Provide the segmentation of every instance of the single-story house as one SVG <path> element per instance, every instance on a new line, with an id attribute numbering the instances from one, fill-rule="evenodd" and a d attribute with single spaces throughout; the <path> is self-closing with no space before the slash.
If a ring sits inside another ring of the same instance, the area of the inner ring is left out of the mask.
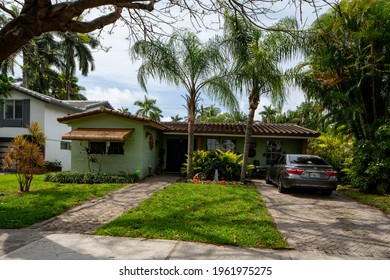
<path id="1" fill-rule="evenodd" d="M 45 160 L 51 162 L 60 162 L 63 170 L 71 170 L 71 161 L 70 157 L 71 141 L 62 140 L 62 136 L 71 129 L 66 125 L 58 123 L 57 118 L 66 115 L 81 112 L 102 106 L 109 109 L 114 109 L 107 101 L 84 101 L 60 100 L 25 88 L 17 85 L 12 85 L 10 92 L 6 93 L 0 92 L 0 169 L 6 152 L 14 137 L 18 135 L 24 135 L 29 133 L 26 127 L 33 122 L 39 122 L 46 136 L 45 156 Z"/>
<path id="2" fill-rule="evenodd" d="M 71 130 L 63 135 L 62 139 L 66 141 L 72 141 L 71 169 L 75 171 L 97 171 L 113 173 L 127 172 L 132 173 L 139 173 L 142 178 L 157 171 L 180 172 L 182 163 L 185 162 L 187 149 L 187 122 L 159 122 L 106 108 L 102 107 L 72 114 L 58 118 L 59 122 L 70 126 Z M 257 160 L 262 166 L 266 166 L 283 153 L 306 153 L 307 140 L 314 137 L 318 137 L 319 133 L 309 129 L 292 124 L 271 124 L 255 123 L 249 155 L 251 161 Z M 214 150 L 214 149 L 231 150 L 239 153 L 243 152 L 245 132 L 245 124 L 223 123 L 195 123 L 195 149 Z"/>

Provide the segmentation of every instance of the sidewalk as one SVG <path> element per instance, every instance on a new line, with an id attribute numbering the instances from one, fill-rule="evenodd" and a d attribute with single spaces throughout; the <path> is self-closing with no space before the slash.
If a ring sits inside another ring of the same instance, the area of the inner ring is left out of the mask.
<path id="1" fill-rule="evenodd" d="M 351 257 L 323 254 L 319 252 L 306 252 L 291 250 L 282 250 L 243 248 L 231 246 L 219 246 L 200 243 L 179 241 L 113 237 L 85 235 L 81 234 L 71 234 L 54 234 L 42 235 L 39 239 L 0 258 L 0 260 L 60 260 L 325 260 L 348 259 L 358 259 Z"/>

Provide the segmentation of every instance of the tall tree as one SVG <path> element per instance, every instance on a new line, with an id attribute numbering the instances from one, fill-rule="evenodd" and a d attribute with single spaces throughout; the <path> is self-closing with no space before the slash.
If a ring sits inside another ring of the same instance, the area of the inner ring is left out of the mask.
<path id="1" fill-rule="evenodd" d="M 259 112 L 259 113 L 262 117 L 262 122 L 265 123 L 274 123 L 276 122 L 276 118 L 278 111 L 271 107 L 273 106 L 271 105 L 267 106 L 263 106 L 263 111 Z"/>
<path id="2" fill-rule="evenodd" d="M 238 107 L 237 101 L 229 86 L 225 81 L 225 77 L 220 69 L 224 65 L 225 61 L 220 51 L 220 47 L 215 41 L 211 40 L 204 45 L 196 35 L 186 30 L 182 30 L 173 34 L 167 41 L 160 40 L 152 41 L 143 40 L 136 43 L 132 49 L 132 54 L 134 58 L 142 58 L 142 64 L 139 69 L 138 78 L 140 84 L 146 91 L 146 82 L 148 77 L 157 78 L 171 85 L 182 86 L 187 92 L 184 97 L 188 114 L 188 147 L 187 178 L 192 178 L 193 173 L 192 160 L 194 145 L 194 128 L 196 108 L 202 92 L 206 94 L 214 100 L 219 102 L 226 107 L 234 109 Z"/>
<path id="3" fill-rule="evenodd" d="M 80 70 L 82 75 L 87 76 L 89 69 L 94 70 L 94 59 L 91 50 L 98 46 L 98 42 L 96 38 L 88 34 L 82 34 L 71 32 L 64 33 L 58 33 L 61 40 L 59 44 L 59 48 L 61 57 L 61 69 L 63 73 L 64 77 L 64 81 L 66 93 L 66 99 L 70 100 L 74 90 L 72 86 L 72 79 L 75 75 L 76 69 L 76 58 Z"/>
<path id="4" fill-rule="evenodd" d="M 308 96 L 321 102 L 328 111 L 340 124 L 345 125 L 352 131 L 357 139 L 365 139 L 370 140 L 374 139 L 375 131 L 390 116 L 390 6 L 387 0 L 343 0 L 336 8 L 331 10 L 316 21 L 308 31 L 306 35 L 307 42 L 305 50 L 306 62 L 298 67 L 300 76 L 298 80 Z"/>
<path id="5" fill-rule="evenodd" d="M 224 35 L 227 45 L 230 50 L 234 63 L 232 81 L 232 85 L 238 89 L 247 91 L 249 96 L 249 110 L 246 128 L 242 167 L 240 181 L 245 182 L 248 159 L 249 148 L 253 129 L 254 115 L 260 101 L 260 97 L 264 95 L 270 96 L 273 102 L 283 102 L 285 98 L 283 72 L 279 64 L 284 57 L 295 55 L 293 45 L 294 40 L 288 35 L 276 34 L 267 34 L 247 20 L 239 16 L 226 14 L 225 18 Z M 291 19 L 284 19 L 278 26 L 287 26 L 292 29 L 296 29 L 296 21 Z"/>
<path id="6" fill-rule="evenodd" d="M 152 99 L 149 99 L 145 94 L 144 97 L 144 101 L 140 100 L 134 101 L 134 105 L 141 107 L 140 108 L 136 113 L 137 116 L 146 117 L 156 121 L 160 121 L 162 116 L 161 113 L 162 113 L 161 109 L 156 106 L 156 100 Z"/>

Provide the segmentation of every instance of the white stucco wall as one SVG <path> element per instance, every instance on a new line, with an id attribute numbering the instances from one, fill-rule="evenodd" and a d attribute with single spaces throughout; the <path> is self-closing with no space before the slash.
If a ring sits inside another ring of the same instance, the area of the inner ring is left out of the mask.
<path id="1" fill-rule="evenodd" d="M 45 159 L 48 161 L 57 161 L 61 162 L 63 172 L 71 170 L 71 150 L 61 150 L 61 145 L 60 145 L 62 137 L 65 133 L 71 130 L 67 125 L 59 123 L 57 120 L 58 117 L 62 117 L 70 113 L 74 113 L 75 112 L 61 107 L 46 103 L 38 99 L 12 89 L 11 96 L 7 99 L 21 99 L 19 100 L 30 99 L 30 123 L 35 121 L 39 122 L 47 138 L 45 150 Z M 13 138 L 18 135 L 23 134 L 28 134 L 28 129 L 21 127 L 0 127 L 0 137 L 6 137 Z"/>

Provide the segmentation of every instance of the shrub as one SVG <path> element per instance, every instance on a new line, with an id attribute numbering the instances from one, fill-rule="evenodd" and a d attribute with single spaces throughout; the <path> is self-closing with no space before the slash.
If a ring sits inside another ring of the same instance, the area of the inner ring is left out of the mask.
<path id="1" fill-rule="evenodd" d="M 43 150 L 45 143 L 45 136 L 38 122 L 33 122 L 28 128 L 30 135 L 19 135 L 14 138 L 11 145 L 8 149 L 3 160 L 3 168 L 7 169 L 11 168 L 16 170 L 16 175 L 19 185 L 20 192 L 29 192 L 31 183 L 33 179 L 33 175 L 41 173 L 44 171 L 45 165 Z"/>
<path id="2" fill-rule="evenodd" d="M 196 150 L 193 154 L 193 167 L 194 173 L 202 172 L 206 175 L 206 179 L 210 180 L 214 179 L 215 170 L 215 166 L 218 165 L 219 179 L 223 180 L 236 181 L 240 180 L 240 175 L 242 163 L 242 154 L 238 154 L 231 151 L 227 151 L 225 152 L 221 150 L 209 151 L 200 150 Z M 185 162 L 182 167 L 186 168 L 187 164 Z M 254 166 L 250 165 L 249 164 L 248 169 L 250 169 Z"/>
<path id="3" fill-rule="evenodd" d="M 376 192 L 381 194 L 390 193 L 390 124 L 380 126 L 376 133 L 373 141 L 363 140 L 359 141 L 356 146 L 353 153 L 353 159 L 349 171 L 349 175 L 352 185 L 369 192 Z"/>
<path id="4" fill-rule="evenodd" d="M 105 173 L 99 173 L 87 172 L 83 173 L 77 172 L 60 172 L 56 173 L 49 173 L 45 175 L 44 180 L 45 181 L 60 183 L 85 184 L 89 184 L 112 183 L 133 183 L 139 181 L 138 175 L 134 174 L 118 175 L 109 174 Z"/>

